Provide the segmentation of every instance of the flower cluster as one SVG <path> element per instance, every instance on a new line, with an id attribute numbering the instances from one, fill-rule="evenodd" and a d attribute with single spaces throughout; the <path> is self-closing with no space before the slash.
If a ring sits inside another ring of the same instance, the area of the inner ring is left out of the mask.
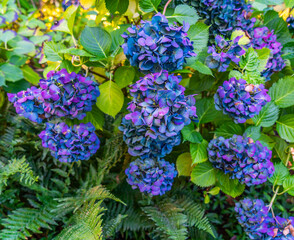
<path id="1" fill-rule="evenodd" d="M 230 178 L 235 179 L 239 179 L 241 183 L 243 183 L 249 186 L 254 185 L 258 185 L 263 183 L 274 174 L 274 168 L 273 164 L 270 160 L 272 155 L 272 153 L 268 148 L 263 146 L 258 140 L 254 143 L 251 138 L 235 135 L 228 139 L 221 137 L 211 140 L 207 148 L 209 160 L 215 168 L 222 170 L 225 174 L 230 174 Z"/>
<path id="2" fill-rule="evenodd" d="M 121 36 L 125 39 L 125 43 L 122 46 L 123 50 L 131 65 L 139 68 L 143 73 L 158 72 L 162 70 L 173 71 L 182 68 L 185 59 L 196 55 L 193 51 L 193 44 L 187 36 L 187 32 L 189 28 L 189 25 L 184 23 L 183 26 L 169 25 L 165 16 L 159 13 L 152 17 L 152 21 L 142 21 L 142 25 L 138 27 L 134 26 L 128 28 L 129 34 L 125 33 Z"/>
<path id="3" fill-rule="evenodd" d="M 37 123 L 41 123 L 45 117 L 44 114 L 45 114 L 44 109 L 42 105 L 41 89 L 39 89 L 33 86 L 33 87 L 29 88 L 25 91 L 21 91 L 16 94 L 8 93 L 8 98 L 10 102 L 12 102 L 16 110 L 16 113 L 32 121 Z"/>
<path id="4" fill-rule="evenodd" d="M 92 155 L 96 153 L 100 146 L 100 142 L 95 132 L 95 127 L 91 123 L 76 125 L 72 127 L 68 126 L 65 122 L 56 124 L 50 123 L 46 123 L 46 129 L 39 134 L 39 136 L 42 140 L 42 146 L 51 150 L 51 155 L 57 159 L 62 162 L 74 162 L 80 160 L 88 160 Z"/>
<path id="5" fill-rule="evenodd" d="M 251 6 L 252 5 L 246 4 L 244 0 L 181 0 L 182 2 L 191 6 L 195 8 L 201 18 L 205 19 L 205 24 L 209 25 L 210 35 L 212 37 L 211 41 L 217 35 L 222 35 L 226 38 L 230 38 L 232 31 L 240 29 L 246 31 L 252 28 L 256 20 L 255 18 L 250 19 L 251 11 L 252 13 Z"/>
<path id="6" fill-rule="evenodd" d="M 145 169 L 146 165 L 149 172 L 157 171 L 156 165 L 160 170 L 164 166 L 171 166 L 163 160 L 156 160 L 162 158 L 171 152 L 173 147 L 180 144 L 181 141 L 180 132 L 184 126 L 190 124 L 192 118 L 197 118 L 196 113 L 195 100 L 193 96 L 184 96 L 185 88 L 180 85 L 181 77 L 171 74 L 170 76 L 166 70 L 159 73 L 149 74 L 139 80 L 130 87 L 130 95 L 134 98 L 128 105 L 128 109 L 130 113 L 126 115 L 122 122 L 120 129 L 124 134 L 124 140 L 128 146 L 129 152 L 132 156 L 141 156 L 135 163 L 131 163 L 130 167 L 126 171 L 128 178 L 128 182 L 132 185 L 139 186 L 140 191 L 149 193 L 154 195 L 161 194 L 170 189 L 172 179 L 177 174 L 174 174 L 175 170 L 170 170 L 173 174 L 164 174 L 158 182 L 159 175 L 152 175 L 152 181 L 148 174 L 145 178 L 131 177 L 135 169 Z M 153 183 L 159 184 L 166 187 L 161 187 L 159 192 L 149 190 L 154 188 Z"/>
<path id="7" fill-rule="evenodd" d="M 281 43 L 277 41 L 277 36 L 275 35 L 273 30 L 270 30 L 266 27 L 258 27 L 260 28 L 255 28 L 252 33 L 252 36 L 250 44 L 248 44 L 249 47 L 253 47 L 255 49 L 259 49 L 266 48 L 270 49 L 271 53 L 267 63 L 266 68 L 262 73 L 262 76 L 266 78 L 266 80 L 270 80 L 271 75 L 275 72 L 277 72 L 281 70 L 285 67 L 285 63 L 281 56 L 282 54 L 282 47 Z"/>
<path id="8" fill-rule="evenodd" d="M 67 117 L 72 119 L 76 118 L 80 120 L 86 116 L 86 112 L 91 111 L 93 103 L 94 105 L 97 98 L 100 94 L 98 84 L 93 81 L 89 78 L 84 77 L 74 72 L 70 73 L 67 72 L 66 69 L 61 69 L 63 70 L 57 72 L 51 71 L 47 74 L 47 79 L 41 79 L 39 84 L 42 90 L 41 94 L 44 102 L 43 104 L 46 118 L 52 119 L 58 117 Z"/>
<path id="9" fill-rule="evenodd" d="M 244 123 L 246 120 L 251 118 L 259 113 L 264 105 L 271 100 L 270 96 L 267 93 L 268 90 L 265 88 L 263 84 L 257 85 L 247 84 L 245 80 L 241 79 L 238 80 L 232 77 L 229 81 L 225 81 L 222 86 L 219 87 L 214 97 L 215 102 L 215 106 L 217 110 L 222 110 L 224 114 L 228 114 L 230 116 L 234 119 L 235 123 Z"/>
<path id="10" fill-rule="evenodd" d="M 286 20 L 286 21 L 288 24 L 288 28 L 291 34 L 294 34 L 294 18 L 291 14 Z"/>
<path id="11" fill-rule="evenodd" d="M 258 240 L 261 239 L 272 240 L 276 239 L 283 240 L 294 240 L 294 228 L 292 224 L 294 221 L 294 217 L 290 217 L 288 220 L 277 216 L 275 219 L 272 215 L 268 210 L 264 203 L 261 199 L 253 199 L 246 198 L 237 203 L 236 202 L 235 210 L 237 214 L 237 218 L 240 224 L 244 229 L 249 238 Z"/>
<path id="12" fill-rule="evenodd" d="M 226 41 L 222 36 L 218 35 L 215 38 L 215 45 L 209 46 L 208 49 L 208 53 L 212 55 L 207 56 L 206 63 L 209 67 L 213 69 L 217 68 L 219 72 L 225 72 L 229 66 L 231 62 L 238 64 L 242 55 L 245 54 L 245 50 L 238 44 L 239 41 L 242 36 L 237 36 L 234 40 Z"/>
<path id="13" fill-rule="evenodd" d="M 131 185 L 133 189 L 139 188 L 140 191 L 152 195 L 163 195 L 167 191 L 171 189 L 173 181 L 177 174 L 177 172 L 173 163 L 170 163 L 161 159 L 156 159 L 146 158 L 144 159 L 138 159 L 130 163 L 129 169 L 128 167 L 125 172 L 127 176 L 127 182 Z"/>
<path id="14" fill-rule="evenodd" d="M 79 2 L 79 0 L 63 0 L 62 5 L 62 6 L 64 10 L 64 11 L 69 7 L 73 5 L 79 6 L 77 5 L 81 4 Z"/>

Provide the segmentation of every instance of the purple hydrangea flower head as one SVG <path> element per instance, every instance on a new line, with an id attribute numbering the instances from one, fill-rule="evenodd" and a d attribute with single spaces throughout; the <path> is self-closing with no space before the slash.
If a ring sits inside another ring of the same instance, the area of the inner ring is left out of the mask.
<path id="1" fill-rule="evenodd" d="M 273 30 L 270 30 L 266 27 L 260 27 L 254 29 L 251 37 L 251 41 L 248 45 L 248 47 L 252 47 L 255 49 L 269 48 L 271 53 L 265 69 L 262 73 L 262 76 L 266 78 L 266 80 L 270 80 L 271 75 L 275 72 L 281 71 L 285 66 L 285 61 L 281 58 L 282 52 L 282 47 L 281 43 L 277 41 L 277 36 L 275 35 Z"/>
<path id="2" fill-rule="evenodd" d="M 13 104 L 16 110 L 16 111 L 19 115 L 29 119 L 30 120 L 37 123 L 41 123 L 45 117 L 44 115 L 45 113 L 42 104 L 41 90 L 33 86 L 33 87 L 29 88 L 25 91 L 21 91 L 15 94 L 9 93 L 7 94 L 8 96 L 9 101 Z"/>
<path id="3" fill-rule="evenodd" d="M 62 2 L 62 6 L 64 11 L 69 7 L 73 5 L 79 6 L 78 5 L 80 4 L 79 0 L 63 0 Z"/>
<path id="4" fill-rule="evenodd" d="M 245 55 L 245 51 L 238 43 L 238 42 L 242 36 L 237 36 L 234 40 L 226 41 L 222 36 L 218 35 L 215 38 L 215 45 L 209 46 L 208 49 L 208 53 L 212 55 L 207 56 L 206 63 L 209 67 L 213 69 L 217 68 L 219 72 L 225 72 L 229 66 L 230 63 L 233 62 L 237 64 L 240 60 L 240 58 L 244 53 Z"/>
<path id="5" fill-rule="evenodd" d="M 272 153 L 268 148 L 263 146 L 258 140 L 254 143 L 251 138 L 235 135 L 228 139 L 221 137 L 211 140 L 207 148 L 209 161 L 213 164 L 214 167 L 221 170 L 226 174 L 230 174 L 230 178 L 235 179 L 239 179 L 241 183 L 243 183 L 249 186 L 254 185 L 258 185 L 263 183 L 274 174 L 274 168 L 273 164 L 270 160 L 272 155 Z"/>
<path id="6" fill-rule="evenodd" d="M 100 142 L 95 132 L 95 127 L 91 123 L 76 125 L 69 127 L 66 123 L 62 122 L 57 124 L 51 123 L 46 123 L 46 129 L 39 134 L 39 136 L 42 140 L 42 146 L 50 149 L 51 155 L 57 159 L 61 162 L 73 162 L 81 160 L 88 160 L 92 155 L 96 153 L 100 146 Z"/>
<path id="7" fill-rule="evenodd" d="M 268 90 L 265 88 L 263 84 L 255 85 L 251 84 L 247 84 L 245 80 L 241 79 L 232 78 L 229 80 L 224 82 L 223 85 L 219 87 L 214 97 L 216 110 L 219 110 L 233 118 L 235 123 L 244 123 L 248 119 L 253 117 L 259 113 L 264 105 L 271 100 L 270 96 L 267 93 Z"/>
<path id="8" fill-rule="evenodd" d="M 130 87 L 130 94 L 133 98 L 133 99 L 128 106 L 130 113 L 125 116 L 125 120 L 131 120 L 135 126 L 148 126 L 148 130 L 145 135 L 155 139 L 160 135 L 162 139 L 178 135 L 184 126 L 190 124 L 192 118 L 197 118 L 196 113 L 195 100 L 193 96 L 185 96 L 184 94 L 185 88 L 179 84 L 181 77 L 171 74 L 170 76 L 167 71 L 164 71 L 159 73 L 149 74 L 142 78 Z"/>
<path id="9" fill-rule="evenodd" d="M 47 79 L 41 79 L 39 84 L 41 89 L 42 89 L 41 94 L 43 98 L 44 105 L 45 117 L 50 119 L 58 117 L 67 117 L 72 119 L 76 118 L 80 120 L 86 116 L 86 112 L 91 111 L 93 103 L 94 105 L 97 98 L 100 94 L 98 84 L 93 81 L 88 77 L 84 77 L 81 75 L 74 72 L 70 73 L 67 72 L 66 69 L 61 69 L 63 70 L 56 72 L 51 70 L 47 75 Z"/>
<path id="10" fill-rule="evenodd" d="M 131 65 L 139 68 L 143 73 L 158 72 L 162 70 L 173 71 L 178 69 L 182 69 L 185 59 L 196 55 L 193 51 L 193 44 L 187 36 L 187 32 L 189 28 L 188 24 L 184 22 L 183 26 L 169 25 L 168 21 L 165 16 L 158 12 L 155 16 L 153 16 L 151 21 L 142 21 L 142 26 L 133 26 L 127 29 L 129 33 L 125 33 L 121 36 L 125 39 L 125 43 L 122 46 L 123 50 Z"/>
<path id="11" fill-rule="evenodd" d="M 210 26 L 209 30 L 210 32 L 210 40 L 214 42 L 214 37 L 217 35 L 221 35 L 226 38 L 230 38 L 233 31 L 239 29 L 245 31 L 252 29 L 254 24 L 257 20 L 254 18 L 250 19 L 251 14 L 252 12 L 251 5 L 247 4 L 244 0 L 181 0 L 181 2 L 189 5 L 195 8 L 201 18 L 205 20 L 205 24 Z"/>
<path id="12" fill-rule="evenodd" d="M 127 120 L 123 117 L 122 124 L 119 128 L 123 133 L 123 138 L 128 147 L 128 151 L 130 155 L 135 156 L 140 156 L 141 159 L 150 158 L 163 157 L 168 154 L 172 151 L 173 147 L 178 145 L 181 143 L 181 139 L 180 132 L 175 136 L 167 137 L 163 134 L 154 132 L 148 135 L 148 132 L 153 131 L 146 125 L 140 126 L 136 126 L 130 121 L 132 120 Z M 156 138 L 152 137 L 156 135 Z"/>
<path id="13" fill-rule="evenodd" d="M 153 196 L 166 194 L 164 193 L 171 190 L 172 184 L 177 174 L 177 172 L 173 163 L 170 163 L 162 159 L 144 158 L 146 159 L 138 159 L 130 163 L 130 167 L 125 170 L 127 177 L 127 182 L 131 185 L 133 189 L 139 189 L 142 193 L 146 193 Z"/>
<path id="14" fill-rule="evenodd" d="M 294 34 L 294 18 L 291 14 L 286 20 L 286 21 L 288 24 L 288 28 L 291 34 Z"/>

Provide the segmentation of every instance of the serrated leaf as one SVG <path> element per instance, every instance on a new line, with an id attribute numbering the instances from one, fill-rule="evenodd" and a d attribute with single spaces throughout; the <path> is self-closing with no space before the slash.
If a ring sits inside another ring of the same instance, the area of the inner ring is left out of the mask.
<path id="1" fill-rule="evenodd" d="M 193 64 L 189 66 L 201 73 L 205 75 L 209 75 L 213 76 L 213 74 L 210 68 L 203 63 L 199 61 L 197 61 Z"/>
<path id="2" fill-rule="evenodd" d="M 197 101 L 196 100 L 197 117 L 198 115 L 199 124 L 207 123 L 213 121 L 218 116 L 218 112 L 215 108 L 214 100 L 211 98 L 204 98 Z"/>
<path id="3" fill-rule="evenodd" d="M 281 117 L 277 122 L 277 132 L 279 133 L 280 137 L 289 142 L 292 143 L 294 142 L 294 114 L 289 114 Z"/>
<path id="4" fill-rule="evenodd" d="M 24 79 L 28 81 L 29 82 L 34 85 L 38 85 L 40 78 L 40 77 L 32 68 L 27 65 L 24 65 L 21 69 L 23 73 Z"/>
<path id="5" fill-rule="evenodd" d="M 234 135 L 242 135 L 243 133 L 243 131 L 240 125 L 236 124 L 232 122 L 228 123 L 226 123 L 222 125 L 213 132 L 219 137 L 221 136 L 225 138 L 229 138 L 233 136 Z"/>
<path id="6" fill-rule="evenodd" d="M 243 37 L 239 39 L 238 44 L 241 45 L 248 45 L 246 44 L 250 43 L 250 39 L 246 36 L 245 32 L 241 30 L 237 30 L 233 31 L 231 36 L 231 40 L 233 40 L 237 37 L 241 36 Z"/>
<path id="7" fill-rule="evenodd" d="M 256 53 L 257 51 L 259 61 L 259 65 L 257 69 L 260 73 L 261 72 L 266 69 L 266 67 L 270 54 L 270 49 L 266 48 L 261 48 L 263 49 L 255 49 Z"/>
<path id="8" fill-rule="evenodd" d="M 192 164 L 195 164 L 204 162 L 208 160 L 207 150 L 208 144 L 208 143 L 204 138 L 203 141 L 200 143 L 191 143 L 190 146 L 190 151 L 192 160 Z"/>
<path id="9" fill-rule="evenodd" d="M 113 117 L 115 117 L 118 112 L 120 111 L 123 105 L 124 100 L 124 96 L 119 86 L 115 83 L 111 81 L 108 81 L 99 86 L 100 91 L 100 95 L 97 99 L 97 103 L 96 104 L 101 111 Z"/>
<path id="10" fill-rule="evenodd" d="M 283 185 L 283 182 L 290 174 L 286 166 L 282 163 L 277 163 L 279 164 L 274 164 L 275 171 L 272 177 L 268 179 L 272 184 L 277 185 Z"/>
<path id="11" fill-rule="evenodd" d="M 44 45 L 44 54 L 47 60 L 50 61 L 55 62 L 63 60 L 63 56 L 60 52 L 60 50 L 65 49 L 65 46 L 62 44 L 58 44 L 54 42 L 46 42 Z"/>
<path id="12" fill-rule="evenodd" d="M 161 1 L 162 0 L 140 0 L 139 3 L 140 9 L 144 12 L 148 13 L 149 12 L 156 11 L 157 13 L 157 8 Z"/>
<path id="13" fill-rule="evenodd" d="M 23 78 L 23 73 L 20 68 L 16 66 L 9 63 L 6 63 L 0 66 L 0 72 L 1 70 L 3 74 L 4 72 L 5 80 L 8 81 L 15 82 Z"/>
<path id="14" fill-rule="evenodd" d="M 186 152 L 178 156 L 176 163 L 176 165 L 179 176 L 190 176 L 192 169 L 192 161 L 190 153 Z"/>
<path id="15" fill-rule="evenodd" d="M 198 53 L 204 49 L 207 45 L 209 36 L 209 26 L 201 22 L 198 22 L 194 25 L 190 26 L 190 28 L 188 31 L 188 36 L 193 43 L 194 50 L 197 54 Z"/>
<path id="16" fill-rule="evenodd" d="M 81 34 L 80 41 L 83 47 L 89 52 L 94 55 L 99 59 L 106 59 L 109 52 L 111 44 L 111 37 L 109 33 L 103 29 L 98 27 L 90 27 L 86 26 L 84 30 L 83 30 Z"/>
<path id="17" fill-rule="evenodd" d="M 198 131 L 197 132 L 193 123 L 190 123 L 190 124 L 184 127 L 181 131 L 183 137 L 183 141 L 188 141 L 192 143 L 200 143 L 203 139 L 201 135 Z"/>
<path id="18" fill-rule="evenodd" d="M 292 196 L 294 196 L 294 176 L 288 176 L 283 182 L 283 186 L 285 192 L 286 190 L 288 194 Z"/>
<path id="19" fill-rule="evenodd" d="M 191 181 L 195 184 L 202 187 L 208 187 L 214 184 L 215 184 L 216 180 L 216 170 L 215 170 L 210 162 L 204 162 L 195 166 L 192 171 L 191 176 Z"/>
<path id="20" fill-rule="evenodd" d="M 123 14 L 127 11 L 129 4 L 129 0 L 107 0 L 106 2 L 105 0 L 106 7 L 109 11 L 109 12 L 113 14 L 117 12 L 119 12 L 119 14 Z"/>
<path id="21" fill-rule="evenodd" d="M 229 75 L 229 79 L 234 77 L 234 78 L 238 79 L 237 80 L 242 78 L 243 77 L 242 73 L 236 70 L 231 70 L 233 71 L 230 71 Z"/>
<path id="22" fill-rule="evenodd" d="M 124 66 L 120 67 L 115 71 L 114 78 L 115 81 L 120 88 L 122 88 L 126 87 L 132 83 L 135 77 L 136 72 L 135 71 L 133 67 L 129 66 Z"/>
<path id="23" fill-rule="evenodd" d="M 286 108 L 290 106 L 294 105 L 294 78 L 289 76 L 287 76 L 282 79 L 281 79 L 277 82 L 273 84 L 269 91 L 269 95 L 271 96 L 272 100 L 275 104 L 281 108 Z"/>
<path id="24" fill-rule="evenodd" d="M 64 14 L 64 17 L 67 21 L 67 25 L 70 33 L 73 34 L 73 29 L 76 15 L 78 7 L 77 5 L 71 5 L 71 6 L 67 8 Z M 81 2 L 80 3 L 81 5 Z"/>
<path id="25" fill-rule="evenodd" d="M 273 148 L 275 144 L 274 140 L 272 138 L 267 135 L 263 133 L 261 133 L 261 135 L 259 139 L 257 140 L 260 141 L 262 145 L 268 147 L 269 149 L 273 149 Z"/>
<path id="26" fill-rule="evenodd" d="M 216 195 L 219 194 L 220 190 L 220 187 L 215 187 L 211 189 L 208 193 L 212 195 Z"/>
<path id="27" fill-rule="evenodd" d="M 279 116 L 279 108 L 271 101 L 272 102 L 268 102 L 261 110 L 258 115 L 254 116 L 252 119 L 256 126 L 269 127 L 273 125 L 277 120 Z"/>
<path id="28" fill-rule="evenodd" d="M 258 126 L 249 126 L 245 131 L 246 136 L 253 139 L 255 141 L 260 138 L 261 134 L 260 129 L 262 128 Z"/>
<path id="29" fill-rule="evenodd" d="M 243 71 L 245 70 L 250 71 L 254 71 L 258 69 L 259 63 L 260 62 L 258 58 L 258 56 L 254 49 L 251 46 L 247 51 L 245 55 L 241 56 L 239 64 Z"/>
<path id="30" fill-rule="evenodd" d="M 239 196 L 244 192 L 245 188 L 245 184 L 241 184 L 238 180 L 239 179 L 230 179 L 230 178 L 229 174 L 225 174 L 224 172 L 218 171 L 217 172 L 217 186 L 219 186 L 221 190 L 222 191 L 226 194 L 231 196 L 234 198 L 238 197 Z"/>
<path id="31" fill-rule="evenodd" d="M 286 141 L 282 139 L 279 137 L 273 137 L 273 138 L 275 142 L 274 148 L 278 156 L 284 164 L 285 165 L 288 159 L 288 157 L 287 150 L 289 146 Z"/>
<path id="32" fill-rule="evenodd" d="M 13 54 L 18 55 L 22 55 L 31 53 L 35 51 L 35 47 L 33 43 L 32 42 L 27 40 L 22 40 L 24 41 L 18 41 L 15 45 L 13 49 Z"/>
<path id="33" fill-rule="evenodd" d="M 189 23 L 191 25 L 195 24 L 198 21 L 199 17 L 195 9 L 195 8 L 192 7 L 185 4 L 180 4 L 182 5 L 177 5 L 174 12 L 172 16 L 168 16 L 174 18 L 180 23 L 183 24 L 183 22 Z"/>
<path id="34" fill-rule="evenodd" d="M 96 130 L 102 130 L 104 125 L 105 120 L 104 115 L 102 112 L 97 106 L 93 105 L 92 108 L 92 109 L 89 113 L 88 111 L 85 118 L 81 120 L 81 122 L 86 123 L 90 122 L 95 126 Z"/>
<path id="35" fill-rule="evenodd" d="M 15 35 L 17 35 L 15 31 L 9 30 L 8 30 L 1 32 L 0 30 L 0 41 L 3 41 L 6 45 L 7 43 L 7 42 L 15 37 L 17 36 Z"/>

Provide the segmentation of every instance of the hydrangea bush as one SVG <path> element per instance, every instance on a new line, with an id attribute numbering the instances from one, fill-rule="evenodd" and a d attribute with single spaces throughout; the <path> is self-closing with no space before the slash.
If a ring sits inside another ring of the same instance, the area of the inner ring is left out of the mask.
<path id="1" fill-rule="evenodd" d="M 100 239 L 201 239 L 248 239 L 267 240 L 294 239 L 293 207 L 294 199 L 294 109 L 294 77 L 293 2 L 284 0 L 271 1 L 219 0 L 136 0 L 22 1 L 7 0 L 0 4 L 0 239 Z"/>

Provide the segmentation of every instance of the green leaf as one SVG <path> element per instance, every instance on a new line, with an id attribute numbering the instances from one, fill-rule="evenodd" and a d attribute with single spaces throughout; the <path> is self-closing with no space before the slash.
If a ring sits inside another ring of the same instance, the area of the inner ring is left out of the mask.
<path id="1" fill-rule="evenodd" d="M 15 37 L 16 37 L 16 32 L 15 32 L 11 30 L 7 30 L 3 32 L 0 31 L 0 41 L 3 41 L 6 45 L 7 43 L 7 42 Z"/>
<path id="2" fill-rule="evenodd" d="M 66 33 L 71 34 L 71 30 L 69 28 L 68 24 L 68 20 L 64 19 L 61 20 L 56 23 L 58 24 L 55 24 L 52 28 L 52 30 L 57 31 L 65 32 Z"/>
<path id="3" fill-rule="evenodd" d="M 217 171 L 217 186 L 219 186 L 221 190 L 222 191 L 226 194 L 231 196 L 234 198 L 238 197 L 239 196 L 243 193 L 245 189 L 245 185 L 240 183 L 238 180 L 239 179 L 230 179 L 230 175 L 225 173 L 221 171 Z"/>
<path id="4" fill-rule="evenodd" d="M 63 60 L 63 55 L 59 52 L 64 49 L 65 49 L 65 46 L 62 44 L 58 44 L 54 42 L 50 41 L 52 42 L 46 42 L 44 45 L 44 54 L 47 60 L 50 61 L 55 62 Z"/>
<path id="5" fill-rule="evenodd" d="M 273 149 L 273 148 L 275 144 L 274 140 L 272 138 L 267 135 L 263 133 L 261 133 L 261 135 L 259 139 L 257 140 L 260 141 L 262 145 L 268 147 L 269 149 Z"/>
<path id="6" fill-rule="evenodd" d="M 68 49 L 63 49 L 59 51 L 59 53 L 68 54 L 78 56 L 90 57 L 94 57 L 95 56 L 91 54 L 84 50 L 75 48 L 66 48 Z"/>
<path id="7" fill-rule="evenodd" d="M 215 187 L 211 189 L 208 193 L 212 195 L 216 195 L 219 194 L 220 190 L 220 188 L 219 187 Z"/>
<path id="8" fill-rule="evenodd" d="M 178 156 L 176 163 L 176 165 L 179 176 L 190 176 L 190 175 L 192 171 L 192 161 L 190 153 L 186 152 Z"/>
<path id="9" fill-rule="evenodd" d="M 271 101 L 272 102 L 268 102 L 261 110 L 258 115 L 254 116 L 252 119 L 256 126 L 269 127 L 273 125 L 277 120 L 279 116 L 279 108 Z"/>
<path id="10" fill-rule="evenodd" d="M 251 126 L 249 127 L 245 130 L 245 132 L 247 137 L 251 138 L 255 141 L 260 138 L 261 134 L 260 129 L 262 128 L 259 126 Z"/>
<path id="11" fill-rule="evenodd" d="M 294 78 L 290 76 L 287 76 L 281 79 L 277 82 L 273 84 L 269 91 L 269 95 L 271 96 L 272 100 L 275 104 L 281 108 L 285 108 L 294 105 Z"/>
<path id="12" fill-rule="evenodd" d="M 123 14 L 127 11 L 129 4 L 129 0 L 107 0 L 106 2 L 105 0 L 106 7 L 109 11 L 109 12 L 113 14 L 117 12 L 119 12 L 119 14 Z"/>
<path id="13" fill-rule="evenodd" d="M 283 186 L 285 192 L 286 190 L 288 194 L 292 196 L 294 196 L 294 176 L 288 176 L 283 182 Z"/>
<path id="14" fill-rule="evenodd" d="M 83 30 L 81 34 L 80 41 L 83 47 L 89 52 L 97 57 L 101 59 L 103 59 L 107 58 L 107 55 L 109 52 L 111 44 L 111 37 L 109 33 L 103 29 L 98 27 L 90 27 L 86 26 L 84 30 Z"/>
<path id="15" fill-rule="evenodd" d="M 234 77 L 234 78 L 238 79 L 237 80 L 242 78 L 243 77 L 242 73 L 236 70 L 231 70 L 233 71 L 230 71 L 229 75 L 229 79 Z"/>
<path id="16" fill-rule="evenodd" d="M 2 71 L 3 72 L 5 76 L 5 80 L 8 81 L 15 82 L 19 80 L 24 78 L 23 73 L 20 68 L 16 66 L 9 63 L 6 63 L 0 66 L 0 71 Z"/>
<path id="17" fill-rule="evenodd" d="M 256 53 L 257 51 L 259 61 L 259 65 L 257 69 L 260 73 L 261 72 L 266 69 L 266 67 L 270 54 L 270 49 L 266 48 L 261 48 L 263 49 L 255 49 Z"/>
<path id="18" fill-rule="evenodd" d="M 101 111 L 113 117 L 117 116 L 116 115 L 121 109 L 123 105 L 124 100 L 124 96 L 119 86 L 115 83 L 111 81 L 108 81 L 99 86 L 100 91 L 100 95 L 97 100 L 97 105 Z"/>
<path id="19" fill-rule="evenodd" d="M 289 114 L 281 117 L 277 122 L 277 132 L 279 133 L 280 137 L 289 142 L 292 143 L 294 142 L 294 114 Z"/>
<path id="20" fill-rule="evenodd" d="M 93 105 L 92 108 L 92 109 L 89 113 L 88 111 L 86 117 L 82 120 L 81 121 L 81 122 L 86 123 L 90 122 L 95 126 L 96 130 L 103 130 L 104 122 L 105 122 L 104 115 L 102 112 L 97 106 Z"/>
<path id="21" fill-rule="evenodd" d="M 181 131 L 183 137 L 183 141 L 188 141 L 192 143 L 200 143 L 203 139 L 201 135 L 198 131 L 197 132 L 193 123 L 189 123 L 191 124 L 185 126 Z"/>
<path id="22" fill-rule="evenodd" d="M 257 70 L 260 62 L 258 58 L 258 55 L 252 47 L 250 47 L 247 51 L 245 55 L 241 56 L 239 64 L 243 71 L 245 70 L 249 71 L 253 71 Z"/>
<path id="23" fill-rule="evenodd" d="M 225 138 L 229 138 L 233 136 L 234 135 L 242 135 L 243 133 L 243 131 L 240 125 L 236 124 L 232 122 L 228 123 L 223 124 L 213 132 L 219 137 L 221 136 Z"/>
<path id="24" fill-rule="evenodd" d="M 207 151 L 208 143 L 204 138 L 203 141 L 200 143 L 191 143 L 190 146 L 190 151 L 193 165 L 194 164 L 201 163 L 207 161 L 208 159 Z"/>
<path id="25" fill-rule="evenodd" d="M 35 51 L 35 47 L 33 43 L 30 41 L 18 41 L 14 47 L 13 50 L 13 54 L 18 55 L 22 55 L 30 53 Z"/>
<path id="26" fill-rule="evenodd" d="M 290 8 L 294 7 L 294 0 L 284 0 L 284 2 L 286 6 L 286 7 Z"/>
<path id="27" fill-rule="evenodd" d="M 209 36 L 209 26 L 201 22 L 197 22 L 196 24 L 191 26 L 188 31 L 188 36 L 193 43 L 194 51 L 197 53 L 201 52 L 207 45 Z"/>
<path id="28" fill-rule="evenodd" d="M 201 124 L 210 122 L 217 118 L 218 112 L 215 108 L 214 100 L 211 98 L 204 98 L 197 101 L 196 102 L 196 106 L 198 119 L 199 121 L 199 125 Z"/>
<path id="29" fill-rule="evenodd" d="M 130 27 L 130 24 L 122 24 L 124 25 L 120 25 L 120 28 L 112 31 L 110 34 L 112 39 L 112 43 L 110 49 L 111 53 L 112 52 L 111 56 L 114 57 L 121 52 L 122 52 L 122 50 L 121 46 L 124 42 L 124 38 L 121 37 L 122 34 L 127 31 L 127 28 Z"/>
<path id="30" fill-rule="evenodd" d="M 208 187 L 214 184 L 215 184 L 216 180 L 216 170 L 215 170 L 210 162 L 204 162 L 195 166 L 192 171 L 191 176 L 191 181 L 195 184 L 201 187 Z"/>
<path id="31" fill-rule="evenodd" d="M 243 37 L 239 39 L 238 44 L 241 45 L 246 45 L 250 43 L 250 39 L 246 36 L 245 32 L 241 30 L 237 30 L 233 31 L 233 32 L 231 36 L 231 40 L 233 40 L 237 37 L 241 36 Z"/>
<path id="32" fill-rule="evenodd" d="M 114 79 L 118 86 L 121 88 L 127 87 L 128 85 L 132 83 L 135 77 L 135 71 L 133 67 L 129 66 L 124 66 L 120 67 L 116 70 L 114 75 Z"/>
<path id="33" fill-rule="evenodd" d="M 279 164 L 274 164 L 275 171 L 272 177 L 268 179 L 273 185 L 283 185 L 284 180 L 290 175 L 290 174 L 286 166 L 282 163 L 277 163 Z"/>
<path id="34" fill-rule="evenodd" d="M 257 2 L 267 5 L 279 5 L 283 3 L 285 1 L 283 0 L 254 0 Z"/>
<path id="35" fill-rule="evenodd" d="M 64 14 L 64 18 L 67 20 L 67 24 L 70 34 L 73 34 L 73 31 L 75 19 L 78 7 L 79 6 L 73 5 L 71 5 L 71 6 L 67 8 Z"/>
<path id="36" fill-rule="evenodd" d="M 144 12 L 149 12 L 156 11 L 157 13 L 157 8 L 161 1 L 162 0 L 140 0 L 139 3 L 140 9 Z"/>
<path id="37" fill-rule="evenodd" d="M 0 87 L 5 86 L 5 76 L 3 72 L 1 70 L 0 72 Z"/>
<path id="38" fill-rule="evenodd" d="M 213 76 L 213 74 L 210 68 L 201 62 L 200 61 L 196 61 L 193 65 L 189 66 L 201 73 L 206 75 L 210 75 Z"/>
<path id="39" fill-rule="evenodd" d="M 40 78 L 40 77 L 32 68 L 27 65 L 24 65 L 21 70 L 22 70 L 25 81 L 26 80 L 32 84 L 34 85 L 38 85 Z"/>
<path id="40" fill-rule="evenodd" d="M 198 21 L 199 17 L 195 9 L 195 8 L 192 7 L 185 4 L 180 4 L 182 5 L 177 5 L 174 12 L 172 16 L 168 16 L 174 18 L 180 23 L 183 24 L 183 22 L 189 23 L 191 25 L 195 24 Z"/>
<path id="41" fill-rule="evenodd" d="M 286 141 L 282 139 L 279 137 L 273 137 L 273 138 L 275 142 L 274 148 L 278 156 L 284 164 L 285 165 L 288 159 L 288 157 L 287 150 L 289 146 L 286 142 Z"/>

